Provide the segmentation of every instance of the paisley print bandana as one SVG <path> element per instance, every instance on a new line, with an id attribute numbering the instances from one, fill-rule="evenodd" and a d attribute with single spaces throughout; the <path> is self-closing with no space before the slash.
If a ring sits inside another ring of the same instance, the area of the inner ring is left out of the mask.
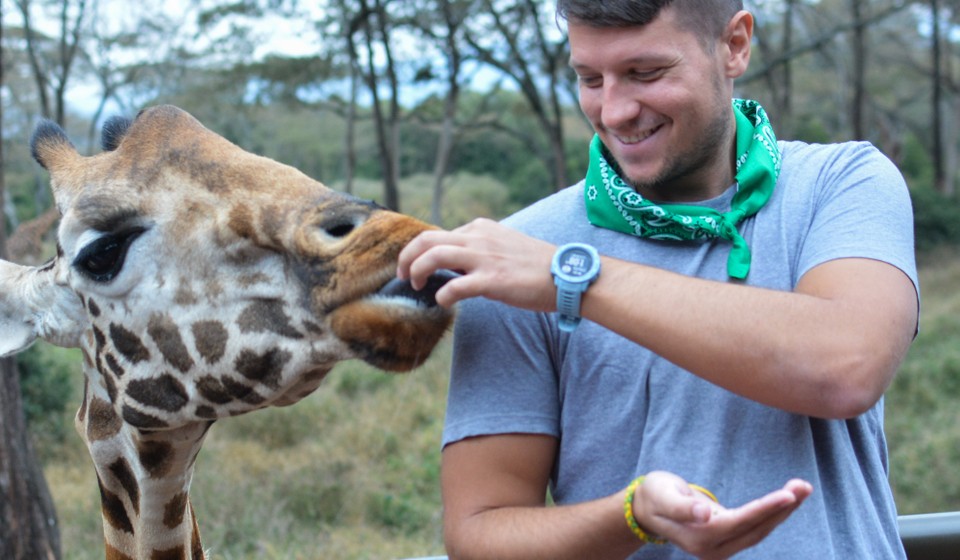
<path id="1" fill-rule="evenodd" d="M 695 240 L 719 238 L 732 242 L 732 247 L 728 259 L 728 276 L 743 280 L 749 272 L 751 255 L 748 245 L 737 229 L 740 222 L 758 212 L 771 196 L 780 171 L 781 156 L 773 130 L 765 111 L 755 100 L 733 99 L 733 107 L 736 119 L 736 175 L 737 191 L 732 199 L 730 211 L 722 213 L 707 207 L 677 204 L 657 204 L 644 198 L 618 175 L 607 159 L 607 151 L 596 134 L 590 144 L 590 161 L 586 177 L 585 196 L 588 220 L 594 225 L 640 237 L 663 240 Z"/>

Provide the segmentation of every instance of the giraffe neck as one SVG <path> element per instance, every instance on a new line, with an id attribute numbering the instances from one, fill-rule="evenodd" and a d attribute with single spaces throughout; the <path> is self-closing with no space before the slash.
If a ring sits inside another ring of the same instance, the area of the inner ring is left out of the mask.
<path id="1" fill-rule="evenodd" d="M 143 433 L 125 426 L 119 432 L 126 437 L 91 445 L 91 453 L 94 458 L 100 486 L 106 556 L 108 560 L 173 559 L 195 560 L 204 558 L 198 528 L 189 495 L 195 460 L 210 424 L 199 424 L 162 432 Z"/>

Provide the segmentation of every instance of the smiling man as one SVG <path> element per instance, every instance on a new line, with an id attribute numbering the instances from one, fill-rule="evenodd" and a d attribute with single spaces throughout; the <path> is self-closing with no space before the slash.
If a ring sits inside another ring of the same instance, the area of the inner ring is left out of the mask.
<path id="1" fill-rule="evenodd" d="M 558 14 L 567 21 L 573 67 L 579 78 L 580 106 L 596 131 L 584 180 L 498 223 L 480 219 L 456 230 L 424 232 L 401 253 L 399 275 L 422 287 L 432 271 L 447 268 L 464 272 L 436 294 L 442 306 L 461 302 L 444 440 L 442 477 L 446 542 L 451 558 L 729 558 L 903 558 L 887 471 L 882 398 L 916 331 L 919 304 L 908 191 L 895 166 L 867 142 L 820 145 L 777 141 L 764 109 L 754 101 L 733 98 L 733 83 L 748 67 L 754 20 L 738 0 L 558 0 Z"/>

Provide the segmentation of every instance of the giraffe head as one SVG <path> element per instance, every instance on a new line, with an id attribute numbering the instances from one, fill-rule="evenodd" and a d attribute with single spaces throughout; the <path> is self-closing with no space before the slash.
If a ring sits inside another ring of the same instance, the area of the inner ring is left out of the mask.
<path id="1" fill-rule="evenodd" d="M 48 122 L 37 127 L 32 143 L 33 155 L 49 172 L 60 219 L 57 257 L 42 267 L 24 267 L 0 260 L 0 356 L 23 350 L 37 338 L 82 350 L 87 389 L 76 422 L 96 464 L 104 500 L 104 519 L 121 536 L 108 540 L 108 548 L 145 555 L 135 520 L 150 516 L 146 485 L 174 485 L 161 492 L 181 501 L 179 522 L 192 519 L 186 498 L 190 470 L 206 429 L 214 420 L 273 405 L 290 405 L 313 391 L 336 362 L 357 357 L 383 370 L 408 371 L 423 362 L 450 325 L 451 312 L 436 305 L 430 289 L 418 294 L 394 280 L 397 255 L 404 245 L 429 225 L 332 190 L 292 168 L 243 151 L 177 108 L 162 105 L 142 112 L 135 120 L 112 120 L 104 127 L 104 153 L 81 157 L 59 127 Z"/>

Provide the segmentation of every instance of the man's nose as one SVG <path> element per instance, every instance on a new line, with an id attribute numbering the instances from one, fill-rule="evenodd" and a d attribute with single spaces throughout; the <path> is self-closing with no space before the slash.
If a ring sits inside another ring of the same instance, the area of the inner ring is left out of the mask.
<path id="1" fill-rule="evenodd" d="M 635 88 L 628 87 L 620 81 L 613 81 L 603 85 L 603 91 L 601 111 L 601 121 L 604 126 L 610 129 L 618 129 L 638 119 L 642 109 L 642 104 L 636 95 Z"/>

